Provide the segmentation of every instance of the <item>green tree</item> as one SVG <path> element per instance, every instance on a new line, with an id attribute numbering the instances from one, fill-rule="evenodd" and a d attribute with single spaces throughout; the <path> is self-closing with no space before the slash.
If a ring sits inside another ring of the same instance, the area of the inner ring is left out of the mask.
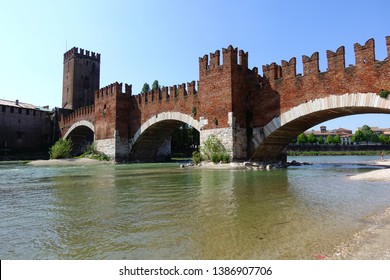
<path id="1" fill-rule="evenodd" d="M 385 144 L 389 144 L 390 142 L 390 137 L 383 134 L 380 134 L 378 138 L 380 143 Z"/>
<path id="2" fill-rule="evenodd" d="M 371 142 L 375 143 L 379 143 L 380 142 L 379 137 L 379 135 L 375 133 L 373 133 L 371 137 Z"/>
<path id="3" fill-rule="evenodd" d="M 297 141 L 299 144 L 304 144 L 308 142 L 308 139 L 305 133 L 302 133 L 298 136 Z"/>
<path id="4" fill-rule="evenodd" d="M 352 138 L 352 142 L 360 143 L 361 142 L 366 142 L 368 145 L 368 142 L 375 140 L 376 140 L 374 134 L 375 134 L 372 130 L 368 125 L 364 125 L 363 127 L 355 131 L 355 132 Z"/>
<path id="5" fill-rule="evenodd" d="M 323 143 L 324 145 L 324 139 L 321 135 L 320 138 L 319 136 L 317 140 L 318 144 L 322 145 Z"/>
<path id="6" fill-rule="evenodd" d="M 150 87 L 148 83 L 144 83 L 144 85 L 143 85 L 141 93 L 148 93 L 150 91 Z"/>
<path id="7" fill-rule="evenodd" d="M 361 129 L 362 132 L 364 136 L 364 141 L 366 141 L 367 145 L 369 141 L 372 141 L 372 136 L 373 138 L 374 133 L 371 128 L 370 126 L 366 125 L 364 125 Z"/>
<path id="8" fill-rule="evenodd" d="M 352 137 L 351 141 L 354 143 L 359 143 L 365 141 L 365 139 L 364 135 L 362 131 L 358 129 L 358 131 L 357 129 Z"/>
<path id="9" fill-rule="evenodd" d="M 333 139 L 333 143 L 337 144 L 341 144 L 341 140 L 339 135 L 335 135 L 335 137 Z"/>
<path id="10" fill-rule="evenodd" d="M 316 137 L 313 132 L 309 135 L 308 140 L 308 141 L 310 144 L 314 144 L 318 142 L 317 138 Z"/>
<path id="11" fill-rule="evenodd" d="M 330 144 L 334 143 L 334 137 L 333 139 L 332 135 L 329 134 L 326 138 L 325 142 L 326 144 Z"/>
<path id="12" fill-rule="evenodd" d="M 155 80 L 152 85 L 152 90 L 154 91 L 158 91 L 156 90 L 160 89 L 159 83 L 158 80 Z"/>

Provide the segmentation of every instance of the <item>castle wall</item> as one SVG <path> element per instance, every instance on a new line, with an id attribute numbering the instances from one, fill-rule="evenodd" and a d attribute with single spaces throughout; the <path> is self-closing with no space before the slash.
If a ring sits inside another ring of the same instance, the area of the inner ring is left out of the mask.
<path id="1" fill-rule="evenodd" d="M 5 102 L 0 102 L 0 150 L 1 156 L 6 154 L 22 152 L 27 153 L 38 151 L 45 150 L 52 144 L 52 132 L 53 126 L 51 120 L 51 116 L 50 112 L 46 111 L 29 108 L 24 108 L 19 105 L 5 105 Z"/>

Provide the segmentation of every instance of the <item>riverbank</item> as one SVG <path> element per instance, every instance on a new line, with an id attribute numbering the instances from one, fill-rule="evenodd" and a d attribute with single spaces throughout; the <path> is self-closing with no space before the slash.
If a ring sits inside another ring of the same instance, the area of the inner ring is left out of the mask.
<path id="1" fill-rule="evenodd" d="M 390 160 L 385 160 L 381 161 L 377 161 L 373 163 L 373 165 L 382 166 L 387 168 L 372 171 L 360 174 L 355 175 L 348 177 L 352 180 L 372 180 L 379 181 L 377 180 L 384 181 L 390 181 Z"/>
<path id="2" fill-rule="evenodd" d="M 336 248 L 336 253 L 328 258 L 332 260 L 390 260 L 390 206 L 381 214 L 372 216 L 369 222 L 370 224 L 367 228 L 363 229 L 352 236 L 346 243 L 342 244 Z"/>
<path id="3" fill-rule="evenodd" d="M 28 162 L 27 164 L 35 166 L 52 166 L 71 165 L 90 165 L 103 164 L 112 163 L 108 161 L 101 161 L 96 159 L 84 158 L 67 158 L 65 159 L 60 159 L 40 160 L 36 160 Z"/>

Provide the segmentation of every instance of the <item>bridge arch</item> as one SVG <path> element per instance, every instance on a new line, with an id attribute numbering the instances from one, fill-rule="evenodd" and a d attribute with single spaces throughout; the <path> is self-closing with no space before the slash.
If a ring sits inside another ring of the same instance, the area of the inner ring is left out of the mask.
<path id="1" fill-rule="evenodd" d="M 130 140 L 129 142 L 130 150 L 130 160 L 151 161 L 157 161 L 164 160 L 169 153 L 170 156 L 170 137 L 174 131 L 176 129 L 184 124 L 188 124 L 200 132 L 200 123 L 195 119 L 192 116 L 178 112 L 164 112 L 157 114 L 146 121 L 145 121 Z"/>
<path id="2" fill-rule="evenodd" d="M 94 133 L 95 135 L 95 128 L 92 122 L 91 122 L 87 120 L 81 120 L 79 121 L 74 123 L 67 131 L 62 138 L 67 139 L 69 138 L 72 139 L 73 149 L 73 153 L 76 154 L 80 154 L 86 151 L 87 145 L 92 144 L 95 138 Z"/>
<path id="3" fill-rule="evenodd" d="M 336 118 L 350 115 L 370 113 L 386 113 L 390 114 L 390 100 L 382 98 L 375 93 L 348 93 L 341 95 L 333 95 L 309 101 L 293 108 L 283 113 L 274 119 L 261 129 L 256 130 L 252 139 L 254 146 L 254 151 L 250 158 L 265 161 L 278 159 L 283 159 L 283 155 L 286 147 L 292 139 L 311 127 L 326 121 Z"/>

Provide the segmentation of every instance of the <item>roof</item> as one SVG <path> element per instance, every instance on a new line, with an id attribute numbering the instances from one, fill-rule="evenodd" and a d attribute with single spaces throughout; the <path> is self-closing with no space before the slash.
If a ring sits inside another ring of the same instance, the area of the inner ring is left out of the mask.
<path id="1" fill-rule="evenodd" d="M 35 105 L 18 101 L 19 100 L 11 101 L 3 99 L 0 99 L 0 105 L 9 106 L 19 108 L 30 109 L 44 111 L 50 111 L 48 107 L 35 106 Z"/>

